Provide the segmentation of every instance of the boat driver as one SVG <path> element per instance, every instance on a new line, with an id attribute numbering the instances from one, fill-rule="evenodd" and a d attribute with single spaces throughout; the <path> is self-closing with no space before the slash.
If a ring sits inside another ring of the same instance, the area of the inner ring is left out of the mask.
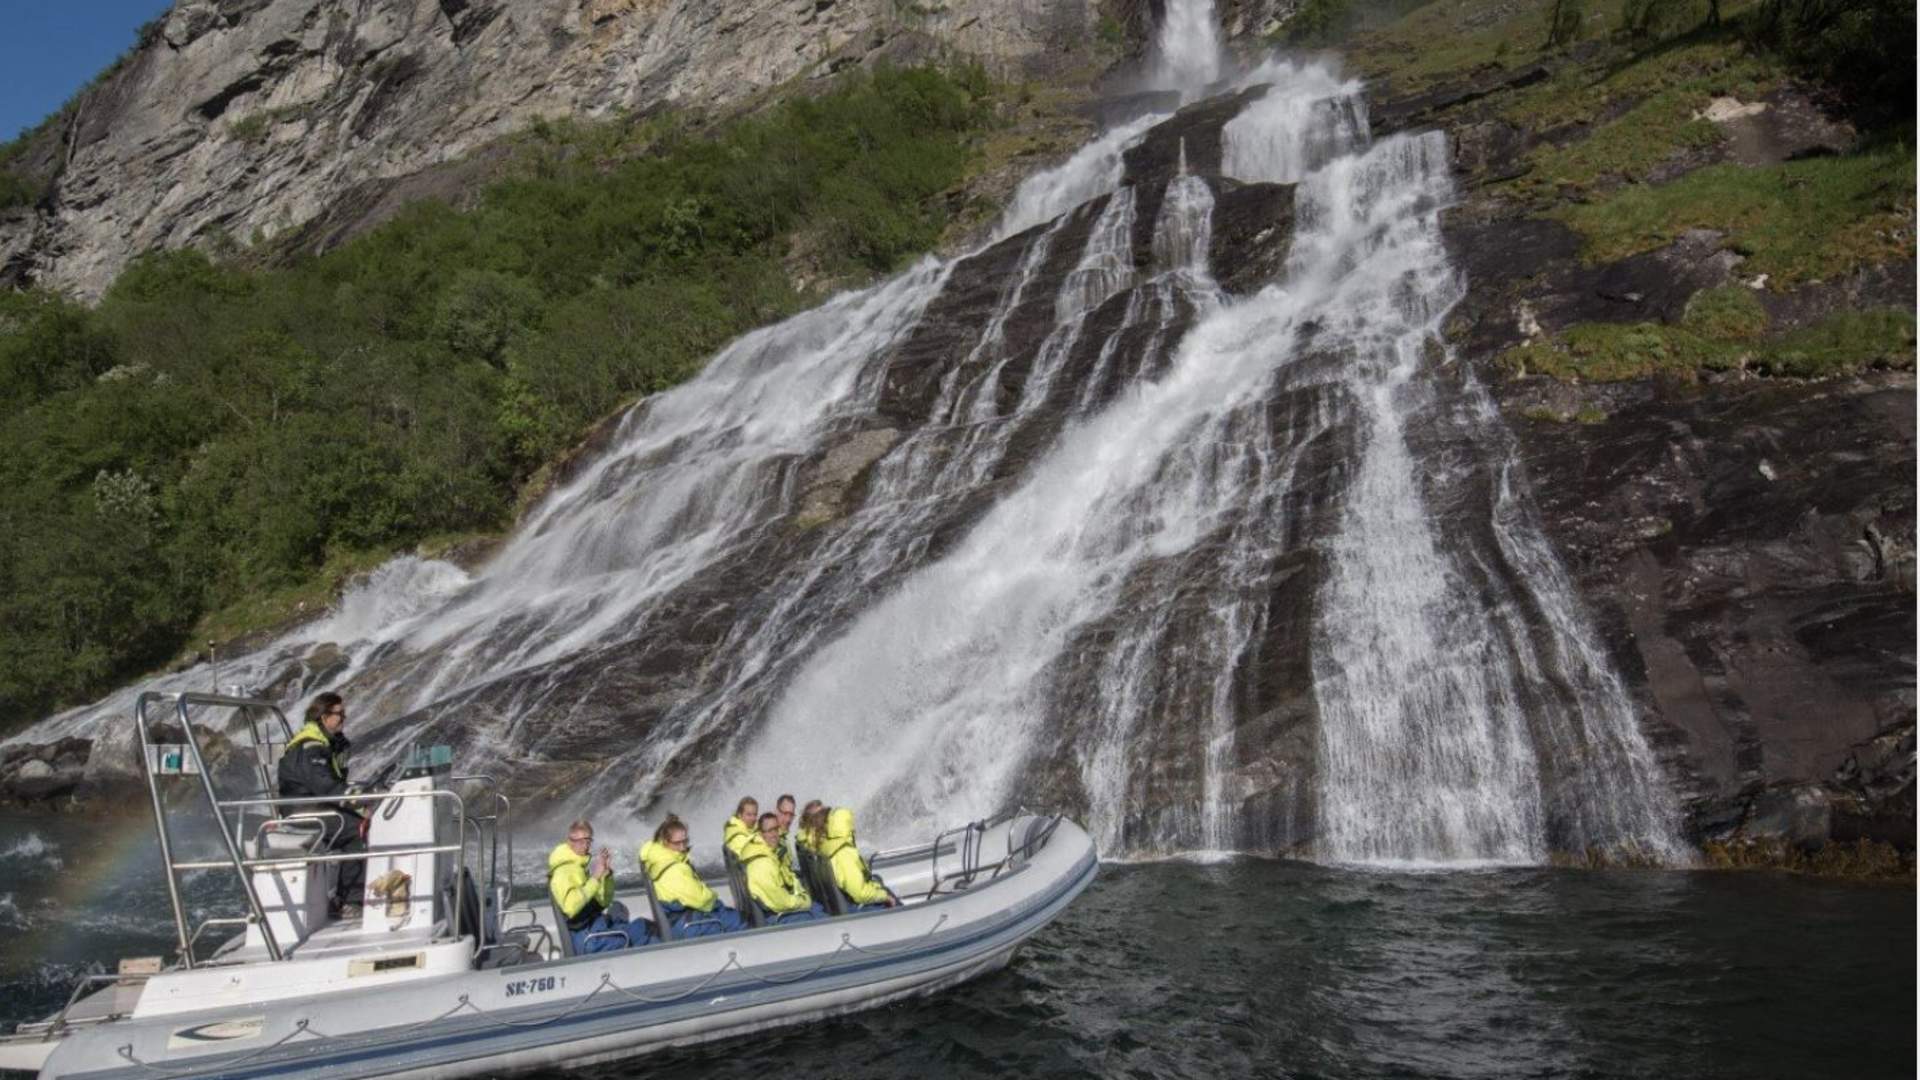
<path id="1" fill-rule="evenodd" d="M 317 695 L 307 706 L 305 723 L 286 744 L 277 767 L 278 796 L 282 798 L 313 798 L 340 795 L 348 791 L 347 762 L 352 744 L 342 731 L 347 714 L 341 694 L 327 692 Z M 303 805 L 283 807 L 287 815 L 337 813 L 340 818 L 339 827 L 331 832 L 326 851 L 333 853 L 365 853 L 366 818 L 352 804 L 343 802 L 331 806 Z M 364 859 L 340 861 L 336 887 L 328 905 L 330 917 L 349 920 L 361 918 L 365 869 Z"/>
<path id="2" fill-rule="evenodd" d="M 769 913 L 769 924 L 779 924 L 827 917 L 827 911 L 812 900 L 805 886 L 801 884 L 784 857 L 777 854 L 773 846 L 780 837 L 780 820 L 777 814 L 769 813 L 758 818 L 758 834 L 750 836 L 743 844 L 741 856 L 751 897 Z"/>
<path id="3" fill-rule="evenodd" d="M 548 860 L 550 894 L 571 936 L 575 956 L 648 944 L 653 938 L 652 924 L 646 920 L 630 921 L 626 907 L 615 900 L 611 851 L 603 845 L 596 854 L 592 852 L 593 825 L 583 818 L 570 824 L 567 839 L 552 850 Z"/>

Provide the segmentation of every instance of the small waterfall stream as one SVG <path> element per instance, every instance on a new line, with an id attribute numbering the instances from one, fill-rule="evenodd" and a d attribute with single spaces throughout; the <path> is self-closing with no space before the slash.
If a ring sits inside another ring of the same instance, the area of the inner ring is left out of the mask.
<path id="1" fill-rule="evenodd" d="M 729 344 L 696 379 L 627 412 L 600 451 L 541 503 L 493 560 L 471 576 L 443 563 L 397 559 L 325 618 L 222 668 L 217 681 L 299 696 L 334 686 L 374 705 L 356 716 L 363 743 L 403 720 L 509 761 L 575 763 L 572 802 L 717 820 L 738 793 L 802 789 L 862 808 L 863 834 L 876 839 L 987 814 L 1025 797 L 1080 806 L 1106 851 L 1282 849 L 1353 862 L 1534 862 L 1589 847 L 1667 861 L 1683 857 L 1670 793 L 1532 509 L 1492 402 L 1439 344 L 1439 325 L 1464 288 L 1440 240 L 1439 213 L 1453 199 L 1443 135 L 1369 136 L 1362 88 L 1323 67 L 1272 61 L 1237 80 L 1268 87 L 1221 129 L 1217 174 L 1245 184 L 1293 184 L 1291 238 L 1282 273 L 1250 295 L 1230 295 L 1214 278 L 1215 217 L 1226 195 L 1182 144 L 1164 190 L 1134 181 L 1125 156 L 1167 116 L 1140 117 L 1020 186 L 990 245 L 960 260 L 935 260 Z M 1168 0 L 1155 77 L 1189 96 L 1221 77 L 1221 49 L 1210 2 Z M 36 728 L 35 739 L 79 730 L 122 741 L 132 690 Z M 1474 529 L 1440 530 L 1432 507 L 1440 489 L 1477 491 L 1490 511 Z M 1455 476 L 1422 463 L 1412 434 L 1474 447 L 1474 466 Z M 819 501 L 820 477 L 839 461 L 857 480 L 842 504 Z M 1311 687 L 1284 695 L 1267 684 L 1289 663 Z M 204 667 L 135 689 L 207 686 Z"/>

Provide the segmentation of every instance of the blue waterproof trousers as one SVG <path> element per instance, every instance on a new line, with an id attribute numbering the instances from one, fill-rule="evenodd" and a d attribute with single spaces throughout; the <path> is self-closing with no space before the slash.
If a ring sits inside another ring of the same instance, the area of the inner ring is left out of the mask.
<path id="1" fill-rule="evenodd" d="M 648 944 L 656 938 L 651 921 L 629 919 L 627 910 L 623 904 L 616 903 L 596 916 L 586 927 L 571 931 L 575 955 L 609 951 Z"/>
<path id="2" fill-rule="evenodd" d="M 709 936 L 740 931 L 749 928 L 739 912 L 722 902 L 716 902 L 715 908 L 709 912 L 702 912 L 672 903 L 663 906 L 677 938 Z"/>
<path id="3" fill-rule="evenodd" d="M 768 925 L 780 925 L 826 918 L 828 914 L 827 910 L 818 903 L 814 903 L 809 910 L 789 912 L 782 914 L 771 914 L 768 919 Z"/>

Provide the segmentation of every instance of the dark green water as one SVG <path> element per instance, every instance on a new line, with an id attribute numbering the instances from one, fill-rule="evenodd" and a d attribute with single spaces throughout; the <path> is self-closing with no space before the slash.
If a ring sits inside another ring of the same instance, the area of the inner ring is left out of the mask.
<path id="1" fill-rule="evenodd" d="M 1915 1066 L 1915 894 L 1910 887 L 1846 885 L 1768 873 L 1520 870 L 1413 874 L 1361 872 L 1252 859 L 1212 865 L 1177 863 L 1107 867 L 1091 890 L 1001 972 L 939 996 L 785 1033 L 645 1058 L 567 1076 L 765 1080 L 769 1077 L 1605 1077 L 1717 1078 L 1914 1076 Z M 99 838 L 71 822 L 23 824 L 0 820 L 0 1025 L 57 1009 L 73 971 L 126 954 L 163 952 L 171 938 L 162 888 L 134 854 L 103 868 L 87 861 Z"/>

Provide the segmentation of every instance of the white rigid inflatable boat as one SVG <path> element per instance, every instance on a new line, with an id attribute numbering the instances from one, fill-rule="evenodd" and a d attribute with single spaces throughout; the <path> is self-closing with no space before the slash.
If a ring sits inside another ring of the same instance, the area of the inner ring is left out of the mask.
<path id="1" fill-rule="evenodd" d="M 371 812 L 367 882 L 389 884 L 351 924 L 326 919 L 326 901 L 339 857 L 324 854 L 324 833 L 339 820 L 320 801 L 271 798 L 273 766 L 291 731 L 278 709 L 268 702 L 214 695 L 148 695 L 135 707 L 181 950 L 171 965 L 124 963 L 120 972 L 88 978 L 60 1013 L 0 1041 L 0 1068 L 40 1072 L 41 1077 L 452 1077 L 609 1060 L 794 1024 L 933 992 L 1005 965 L 1020 944 L 1059 914 L 1094 878 L 1099 863 L 1089 835 L 1062 817 L 1017 813 L 947 831 L 923 845 L 875 855 L 872 868 L 904 902 L 890 909 L 576 957 L 545 899 L 512 905 L 512 850 L 504 825 L 506 802 L 485 777 L 455 777 L 445 748 L 411 752 L 389 790 L 365 795 Z M 194 777 L 220 821 L 225 858 L 196 861 L 178 856 L 160 777 Z M 223 870 L 239 876 L 248 910 L 189 927 L 178 884 L 182 872 Z M 222 731 L 248 763 L 210 776 L 200 745 L 208 731 Z M 644 875 L 621 896 L 636 917 L 645 917 L 653 899 Z M 222 925 L 245 929 L 217 948 L 202 942 L 205 930 Z M 240 772 L 261 791 L 240 798 L 222 790 Z M 172 724 L 147 716 L 156 704 L 174 707 Z"/>

